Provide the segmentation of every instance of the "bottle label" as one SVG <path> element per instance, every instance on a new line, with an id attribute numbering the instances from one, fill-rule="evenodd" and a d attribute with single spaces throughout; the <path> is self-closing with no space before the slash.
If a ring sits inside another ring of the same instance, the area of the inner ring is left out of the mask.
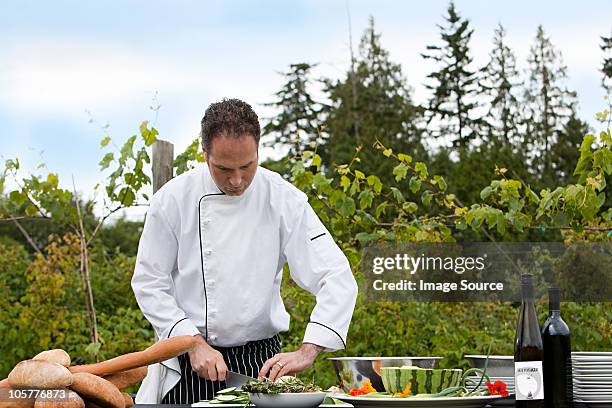
<path id="1" fill-rule="evenodd" d="M 542 361 L 526 361 L 524 362 L 515 362 L 515 382 L 516 400 L 544 400 L 544 391 L 543 372 Z"/>

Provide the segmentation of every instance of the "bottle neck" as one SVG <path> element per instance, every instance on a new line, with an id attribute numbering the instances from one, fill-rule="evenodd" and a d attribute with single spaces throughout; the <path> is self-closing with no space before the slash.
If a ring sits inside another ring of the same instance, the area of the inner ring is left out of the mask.
<path id="1" fill-rule="evenodd" d="M 553 317 L 560 317 L 561 315 L 560 310 L 550 309 L 550 316 Z"/>

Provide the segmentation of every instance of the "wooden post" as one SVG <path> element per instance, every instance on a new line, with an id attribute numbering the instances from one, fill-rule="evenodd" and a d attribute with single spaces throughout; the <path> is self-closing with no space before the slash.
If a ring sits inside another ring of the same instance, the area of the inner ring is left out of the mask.
<path id="1" fill-rule="evenodd" d="M 159 189 L 167 182 L 173 178 L 173 169 L 174 151 L 172 143 L 162 140 L 158 140 L 153 144 L 152 153 L 152 165 L 153 187 L 154 194 Z"/>

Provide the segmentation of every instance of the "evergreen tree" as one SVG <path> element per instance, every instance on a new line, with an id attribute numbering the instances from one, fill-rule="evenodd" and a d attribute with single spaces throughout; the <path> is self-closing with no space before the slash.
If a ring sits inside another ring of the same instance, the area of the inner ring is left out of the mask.
<path id="1" fill-rule="evenodd" d="M 452 1 L 448 9 L 448 14 L 445 18 L 446 26 L 439 25 L 442 41 L 441 45 L 431 45 L 426 47 L 428 54 L 422 54 L 423 58 L 432 60 L 439 64 L 439 70 L 428 75 L 432 80 L 432 84 L 426 84 L 427 88 L 433 91 L 433 95 L 428 104 L 428 124 L 433 136 L 450 140 L 454 146 L 467 147 L 470 141 L 476 138 L 482 121 L 474 116 L 477 108 L 476 98 L 478 93 L 477 84 L 477 73 L 470 68 L 471 60 L 469 45 L 473 32 L 469 25 L 469 20 L 461 18 Z"/>
<path id="2" fill-rule="evenodd" d="M 381 46 L 380 34 L 375 31 L 374 19 L 370 19 L 370 24 L 360 40 L 359 55 L 352 68 L 343 80 L 333 81 L 328 80 L 326 89 L 330 101 L 324 127 L 330 135 L 322 151 L 323 161 L 329 165 L 348 163 L 355 154 L 355 150 L 359 145 L 365 149 L 360 153 L 361 163 L 360 168 L 371 174 L 388 179 L 393 177 L 391 173 L 392 162 L 388 160 L 379 160 L 380 153 L 371 148 L 377 140 L 396 151 L 407 153 L 422 159 L 425 154 L 421 141 L 422 132 L 418 126 L 420 115 L 418 109 L 413 105 L 410 94 L 410 90 L 402 73 L 400 65 L 392 62 L 387 51 Z"/>
<path id="3" fill-rule="evenodd" d="M 557 143 L 557 137 L 563 133 L 564 124 L 574 110 L 576 95 L 565 87 L 564 83 L 567 78 L 566 69 L 562 61 L 561 54 L 554 47 L 541 26 L 538 26 L 534 44 L 531 48 L 529 57 L 528 80 L 525 90 L 525 96 L 524 107 L 526 111 L 525 126 L 525 143 L 528 152 L 532 173 L 540 176 L 541 183 L 545 186 L 556 184 L 551 148 Z"/>
<path id="4" fill-rule="evenodd" d="M 555 143 L 552 147 L 551 160 L 556 178 L 556 185 L 562 185 L 570 183 L 574 183 L 578 180 L 573 174 L 580 156 L 580 146 L 584 136 L 590 132 L 588 124 L 577 116 L 575 109 L 572 109 L 571 115 L 558 133 Z"/>
<path id="5" fill-rule="evenodd" d="M 601 37 L 603 44 L 600 46 L 604 54 L 604 59 L 602 69 L 603 76 L 602 81 L 602 85 L 606 91 L 608 93 L 612 92 L 612 34 L 608 37 Z"/>
<path id="6" fill-rule="evenodd" d="M 490 60 L 482 71 L 482 78 L 480 84 L 483 94 L 490 98 L 488 111 L 484 121 L 487 126 L 490 139 L 507 144 L 518 144 L 519 138 L 519 125 L 521 121 L 520 108 L 520 103 L 516 95 L 516 90 L 521 84 L 517 68 L 515 55 L 505 42 L 506 31 L 500 23 L 495 30 L 493 42 L 494 47 L 490 54 Z"/>
<path id="7" fill-rule="evenodd" d="M 322 105 L 314 100 L 309 91 L 311 80 L 309 76 L 314 66 L 306 63 L 290 64 L 290 71 L 283 74 L 287 81 L 276 94 L 276 101 L 264 105 L 281 110 L 262 128 L 262 136 L 268 136 L 273 138 L 265 144 L 275 146 L 288 148 L 288 154 L 292 157 L 300 154 L 306 149 L 310 142 L 316 141 L 319 134 L 322 121 Z"/>

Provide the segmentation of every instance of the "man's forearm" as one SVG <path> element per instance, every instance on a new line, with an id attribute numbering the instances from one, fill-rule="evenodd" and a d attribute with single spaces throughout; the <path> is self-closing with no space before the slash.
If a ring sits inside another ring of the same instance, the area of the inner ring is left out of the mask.
<path id="1" fill-rule="evenodd" d="M 324 347 L 311 343 L 303 343 L 299 350 L 299 351 L 303 353 L 314 361 L 319 354 L 324 351 Z"/>

